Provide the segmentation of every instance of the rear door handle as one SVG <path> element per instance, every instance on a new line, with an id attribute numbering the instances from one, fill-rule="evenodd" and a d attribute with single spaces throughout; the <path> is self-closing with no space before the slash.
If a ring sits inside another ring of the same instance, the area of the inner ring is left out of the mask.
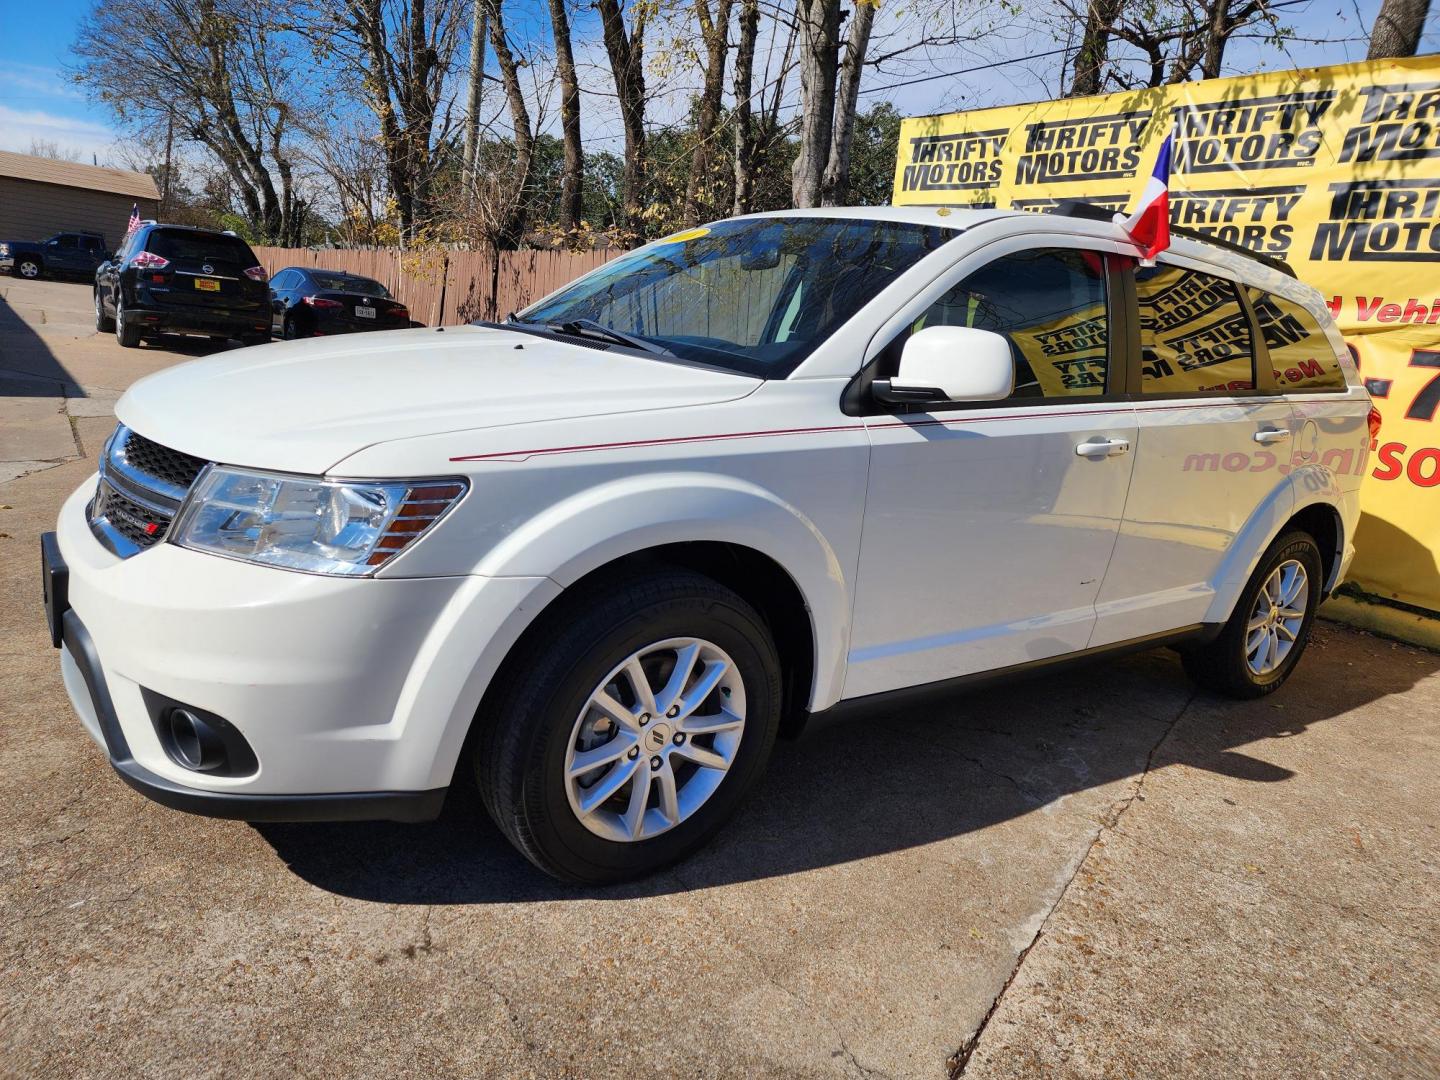
<path id="1" fill-rule="evenodd" d="M 1099 458 L 1115 456 L 1129 452 L 1130 446 L 1130 440 L 1121 438 L 1112 438 L 1108 439 L 1092 439 L 1077 445 L 1075 451 L 1076 455 L 1090 458 Z"/>
<path id="2" fill-rule="evenodd" d="M 1288 440 L 1291 436 L 1291 432 L 1287 429 L 1258 430 L 1252 437 L 1255 442 L 1262 445 L 1273 445 Z"/>

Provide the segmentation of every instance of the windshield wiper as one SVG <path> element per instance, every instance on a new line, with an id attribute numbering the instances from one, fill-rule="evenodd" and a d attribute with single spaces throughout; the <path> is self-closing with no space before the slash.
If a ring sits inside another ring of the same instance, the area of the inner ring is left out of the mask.
<path id="1" fill-rule="evenodd" d="M 589 319 L 577 319 L 560 322 L 543 324 L 575 336 L 594 336 L 654 354 L 673 357 L 677 355 L 670 350 L 643 337 L 617 330 Z"/>

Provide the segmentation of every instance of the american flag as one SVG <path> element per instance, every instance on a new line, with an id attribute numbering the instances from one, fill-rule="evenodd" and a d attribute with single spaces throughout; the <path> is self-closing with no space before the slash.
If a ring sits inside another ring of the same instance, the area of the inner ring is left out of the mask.
<path id="1" fill-rule="evenodd" d="M 126 233 L 127 236 L 141 225 L 138 208 L 138 202 L 132 205 L 132 212 L 130 216 Z"/>

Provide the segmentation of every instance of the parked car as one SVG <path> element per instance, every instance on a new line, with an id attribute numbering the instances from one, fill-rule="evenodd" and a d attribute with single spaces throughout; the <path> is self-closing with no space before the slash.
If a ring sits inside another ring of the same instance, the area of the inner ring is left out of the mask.
<path id="1" fill-rule="evenodd" d="M 274 332 L 287 339 L 379 330 L 412 328 L 407 307 L 395 300 L 384 286 L 374 280 L 340 271 L 295 267 L 288 267 L 275 273 L 270 282 Z"/>
<path id="2" fill-rule="evenodd" d="M 127 236 L 119 251 L 96 270 L 94 296 L 97 331 L 114 332 L 121 346 L 133 347 L 164 334 L 204 335 L 220 341 L 235 338 L 248 345 L 268 342 L 271 338 L 268 275 L 246 242 L 232 233 L 145 221 Z"/>
<path id="3" fill-rule="evenodd" d="M 56 276 L 81 276 L 87 279 L 91 278 L 98 266 L 110 257 L 103 234 L 91 232 L 62 232 L 39 242 L 12 241 L 0 242 L 0 270 L 27 279 L 37 279 L 45 275 Z"/>
<path id="4" fill-rule="evenodd" d="M 1200 685 L 1242 698 L 1271 693 L 1294 673 L 1320 602 L 1343 578 L 1353 553 L 1358 491 L 1379 420 L 1321 298 L 1273 261 L 1183 237 L 1150 268 L 1117 226 L 1083 216 L 867 207 L 754 215 L 685 231 L 608 263 L 506 321 L 228 353 L 149 375 L 123 395 L 99 471 L 70 497 L 42 548 L 50 624 L 74 707 L 125 782 L 171 808 L 251 820 L 428 819 L 469 772 L 503 833 L 538 867 L 568 880 L 613 881 L 652 871 L 697 849 L 730 817 L 761 774 L 775 738 L 817 714 L 842 714 L 1058 664 L 1170 644 Z"/>

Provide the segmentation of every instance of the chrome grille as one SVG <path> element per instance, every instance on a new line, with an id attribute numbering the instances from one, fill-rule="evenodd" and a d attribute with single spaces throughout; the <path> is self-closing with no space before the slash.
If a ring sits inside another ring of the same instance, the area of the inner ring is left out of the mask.
<path id="1" fill-rule="evenodd" d="M 124 439 L 117 438 L 116 450 L 132 468 L 149 477 L 159 479 L 180 489 L 187 490 L 208 462 L 201 459 L 160 445 L 128 429 L 123 429 Z"/>
<path id="2" fill-rule="evenodd" d="M 100 480 L 87 514 L 92 532 L 110 550 L 124 559 L 163 541 L 189 489 L 209 462 L 165 447 L 119 425 L 107 444 L 99 466 Z"/>

